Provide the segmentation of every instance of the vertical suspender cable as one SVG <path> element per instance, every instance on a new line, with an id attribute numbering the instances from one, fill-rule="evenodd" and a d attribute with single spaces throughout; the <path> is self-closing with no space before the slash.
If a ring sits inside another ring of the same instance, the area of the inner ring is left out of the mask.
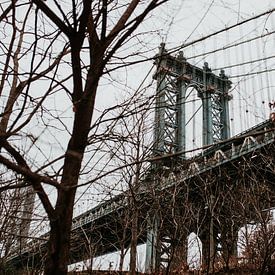
<path id="1" fill-rule="evenodd" d="M 249 128 L 250 124 L 250 120 L 249 117 L 250 115 L 249 110 L 249 106 L 248 102 L 249 98 L 249 94 L 250 90 L 249 91 L 250 85 L 246 82 L 248 82 L 248 80 L 244 80 L 243 85 L 243 90 L 244 95 L 243 95 L 245 107 L 245 112 L 244 119 L 245 129 Z M 244 62 L 245 59 L 246 61 L 246 52 L 244 49 L 244 44 L 242 44 L 241 47 L 241 55 L 242 59 L 239 61 Z M 243 38 L 243 30 L 242 26 L 239 26 L 239 30 L 241 38 Z"/>
<path id="2" fill-rule="evenodd" d="M 243 123 L 243 108 L 242 103 L 243 99 L 242 94 L 243 92 L 242 87 L 242 80 L 241 82 L 239 78 L 238 80 L 238 84 L 236 87 L 238 90 L 236 94 L 237 99 L 236 97 L 237 102 L 236 105 L 238 105 L 238 112 L 236 112 L 237 118 L 239 118 L 239 121 L 235 120 L 235 123 L 238 123 L 238 125 L 240 128 L 238 132 L 242 132 L 244 130 Z M 238 48 L 236 49 L 235 50 L 235 54 L 236 60 L 240 60 L 240 57 Z M 241 74 L 240 67 L 237 67 L 237 75 Z"/>
<path id="3" fill-rule="evenodd" d="M 230 111 L 230 123 L 231 135 L 235 135 L 236 134 L 235 129 L 234 107 L 233 102 L 235 101 L 233 95 L 233 100 L 229 101 Z M 229 67 L 232 63 L 231 62 L 231 49 L 228 49 L 227 53 L 225 55 L 226 59 L 226 63 Z M 226 42 L 226 46 L 230 44 L 229 33 L 230 32 L 226 31 L 225 36 L 226 36 L 225 40 Z M 231 75 L 232 74 L 232 70 L 231 67 L 227 73 L 227 75 Z"/>
<path id="4" fill-rule="evenodd" d="M 265 117 L 265 112 L 261 105 L 259 106 L 257 106 L 259 100 L 260 102 L 264 101 L 263 93 L 264 93 L 264 83 L 262 74 L 259 74 L 258 76 L 258 80 L 259 90 L 261 90 L 260 94 L 260 98 L 258 98 L 254 104 L 256 105 L 255 107 L 260 109 L 261 114 L 260 114 L 262 119 L 266 118 Z M 256 40 L 255 43 L 256 50 L 258 59 L 263 58 L 263 54 L 262 39 L 260 41 Z M 254 19 L 254 25 L 257 35 L 260 35 L 259 30 L 257 26 L 257 23 Z M 263 70 L 262 65 L 259 61 L 258 67 L 257 65 L 257 70 Z M 259 97 L 259 96 L 256 96 L 256 98 Z"/>
<path id="5" fill-rule="evenodd" d="M 266 75 L 267 88 L 268 98 L 268 102 L 271 102 L 274 98 L 271 97 L 271 93 L 272 81 L 273 78 L 270 78 L 269 72 L 267 72 Z M 266 29 L 267 33 L 269 30 L 271 31 L 275 30 L 274 20 L 274 16 L 272 13 L 269 18 L 270 22 L 270 25 Z M 272 42 L 267 44 L 268 48 L 268 52 L 272 52 L 275 46 L 275 40 L 273 37 Z M 268 61 L 266 60 L 264 60 L 264 65 L 266 70 L 268 70 Z M 265 106 L 267 106 L 266 104 Z"/>
<path id="6" fill-rule="evenodd" d="M 258 87 L 256 79 L 257 76 L 256 75 L 252 75 L 250 79 L 250 87 L 252 87 L 252 90 L 251 88 L 250 93 L 252 93 L 249 97 L 250 101 L 252 100 L 252 109 L 254 113 L 254 121 L 255 123 L 259 123 L 259 119 L 258 108 L 255 108 L 253 105 L 254 103 L 255 105 L 257 101 L 256 98 L 256 92 L 258 91 Z M 251 60 L 255 57 L 251 55 L 253 54 L 251 53 L 255 52 L 255 46 L 253 49 L 252 46 L 255 43 L 248 43 L 249 47 L 249 60 Z M 250 63 L 249 70 L 247 71 L 252 72 L 253 72 L 253 63 Z"/>

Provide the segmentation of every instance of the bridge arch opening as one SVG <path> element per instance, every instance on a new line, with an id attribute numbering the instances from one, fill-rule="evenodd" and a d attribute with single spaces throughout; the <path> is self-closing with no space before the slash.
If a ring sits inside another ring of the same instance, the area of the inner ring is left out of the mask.
<path id="1" fill-rule="evenodd" d="M 202 243 L 200 239 L 196 233 L 192 232 L 188 235 L 187 240 L 187 263 L 190 270 L 194 269 L 198 269 L 201 267 L 202 259 Z"/>
<path id="2" fill-rule="evenodd" d="M 186 157 L 188 158 L 193 157 L 201 152 L 201 149 L 197 149 L 202 147 L 203 141 L 202 134 L 203 136 L 203 114 L 202 101 L 199 95 L 199 88 L 193 85 L 186 88 L 185 94 L 185 143 Z"/>

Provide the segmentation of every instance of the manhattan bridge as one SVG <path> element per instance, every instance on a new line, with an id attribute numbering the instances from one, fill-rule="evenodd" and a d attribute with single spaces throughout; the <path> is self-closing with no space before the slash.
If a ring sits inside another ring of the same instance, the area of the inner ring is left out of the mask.
<path id="1" fill-rule="evenodd" d="M 183 50 L 169 51 L 163 42 L 160 46 L 154 61 L 155 67 L 154 77 L 156 90 L 155 95 L 154 141 L 151 150 L 151 162 L 146 174 L 135 188 L 135 197 L 121 193 L 75 217 L 73 221 L 71 252 L 71 264 L 95 258 L 116 251 L 122 251 L 131 247 L 134 231 L 137 244 L 144 246 L 145 264 L 144 270 L 149 273 L 161 270 L 185 270 L 191 261 L 188 237 L 192 232 L 199 239 L 200 266 L 211 273 L 219 265 L 226 267 L 240 262 L 238 248 L 240 229 L 261 224 L 264 227 L 270 250 L 266 249 L 267 258 L 271 260 L 275 251 L 275 247 L 272 226 L 272 210 L 275 206 L 275 152 L 274 148 L 275 136 L 275 100 L 272 54 L 261 51 L 260 46 L 264 43 L 266 48 L 274 48 L 274 31 L 270 27 L 268 31 L 245 38 L 200 54 L 195 54 L 189 58 Z M 16 266 L 38 265 L 45 252 L 46 233 L 41 240 L 32 241 L 13 253 L 9 260 Z M 206 62 L 204 58 L 212 55 L 220 59 L 219 52 L 230 58 L 235 52 L 236 62 L 213 69 L 211 63 Z M 253 241 L 247 244 L 253 249 Z M 256 235 L 262 232 L 256 230 Z M 240 68 L 244 68 L 245 74 Z"/>

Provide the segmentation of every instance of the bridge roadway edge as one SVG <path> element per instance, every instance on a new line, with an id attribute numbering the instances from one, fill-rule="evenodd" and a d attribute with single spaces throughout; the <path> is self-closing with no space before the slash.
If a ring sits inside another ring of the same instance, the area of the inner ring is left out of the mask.
<path id="1" fill-rule="evenodd" d="M 270 147 L 274 146 L 275 137 L 274 130 L 274 125 L 269 120 L 245 131 L 227 142 L 220 145 L 214 145 L 208 149 L 199 157 L 186 162 L 184 173 L 174 171 L 166 174 L 160 186 L 158 186 L 160 192 L 164 192 L 169 193 L 169 189 L 173 188 L 185 182 L 200 182 L 200 178 L 210 171 L 214 174 L 222 168 L 233 163 L 237 163 L 238 159 L 248 157 L 257 160 L 257 153 Z M 105 202 L 75 218 L 73 221 L 72 231 L 82 234 L 86 232 L 92 231 L 92 223 L 95 227 L 99 228 L 118 218 L 127 204 L 127 197 L 121 194 L 106 202 Z M 25 263 L 31 259 L 34 262 L 40 261 L 40 253 L 36 254 L 36 251 L 40 251 L 43 255 L 45 248 L 45 243 L 35 241 L 29 244 L 32 249 L 28 248 L 18 253 L 21 255 L 14 255 L 9 261 L 15 265 L 20 265 L 21 262 Z M 98 255 L 117 250 L 118 247 L 114 244 L 119 241 L 112 235 L 106 243 L 101 246 L 109 249 L 103 249 Z M 139 239 L 139 243 L 145 243 L 146 239 L 146 228 Z M 72 255 L 82 254 L 83 247 L 79 250 L 75 250 Z M 139 194 L 140 199 L 144 199 L 146 193 L 144 190 Z M 147 206 L 146 212 L 150 210 L 150 197 L 149 195 Z M 126 246 L 129 246 L 129 238 L 130 230 L 127 234 Z M 76 262 L 79 258 L 74 256 L 71 262 Z M 142 219 L 146 219 L 146 215 L 141 218 L 140 224 L 142 224 Z M 75 243 L 79 243 L 79 240 L 74 240 Z M 47 234 L 43 236 L 43 238 L 47 238 Z M 236 168 L 233 164 L 233 170 Z M 95 234 L 94 238 L 98 238 Z M 104 234 L 108 234 L 106 231 Z"/>

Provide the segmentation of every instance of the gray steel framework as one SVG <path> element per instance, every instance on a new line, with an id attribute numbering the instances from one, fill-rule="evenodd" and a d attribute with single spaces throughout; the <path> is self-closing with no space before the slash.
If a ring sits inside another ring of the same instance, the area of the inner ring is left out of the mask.
<path id="1" fill-rule="evenodd" d="M 202 102 L 203 118 L 202 125 L 203 123 L 203 145 L 209 145 L 220 141 L 229 138 L 230 134 L 228 104 L 230 97 L 228 93 L 231 85 L 231 82 L 222 70 L 219 75 L 215 75 L 205 62 L 202 69 L 188 63 L 182 52 L 175 56 L 170 55 L 165 49 L 165 44 L 161 44 L 159 53 L 156 57 L 156 62 L 157 70 L 154 77 L 157 81 L 155 124 L 154 154 L 159 155 L 173 153 L 185 150 L 186 144 L 186 128 L 185 124 L 186 102 L 186 92 L 189 87 L 193 87 L 197 90 L 198 95 Z"/>
<path id="2" fill-rule="evenodd" d="M 157 81 L 156 98 L 154 145 L 154 155 L 162 155 L 183 152 L 180 158 L 186 158 L 184 153 L 186 146 L 186 102 L 187 90 L 190 86 L 195 88 L 202 103 L 202 123 L 203 127 L 202 131 L 203 135 L 202 140 L 204 145 L 209 145 L 230 138 L 228 102 L 230 100 L 229 91 L 231 83 L 222 70 L 219 75 L 214 75 L 206 62 L 202 69 L 188 63 L 182 52 L 175 56 L 170 55 L 165 48 L 165 44 L 163 42 L 159 49 L 159 53 L 156 57 L 156 62 L 157 70 L 154 77 Z M 151 225 L 147 233 L 146 268 L 147 272 L 155 271 L 158 265 L 162 264 L 161 259 L 160 245 L 158 238 L 158 226 L 154 222 L 147 220 L 148 224 Z M 154 220 L 157 221 L 158 218 L 156 213 Z"/>

